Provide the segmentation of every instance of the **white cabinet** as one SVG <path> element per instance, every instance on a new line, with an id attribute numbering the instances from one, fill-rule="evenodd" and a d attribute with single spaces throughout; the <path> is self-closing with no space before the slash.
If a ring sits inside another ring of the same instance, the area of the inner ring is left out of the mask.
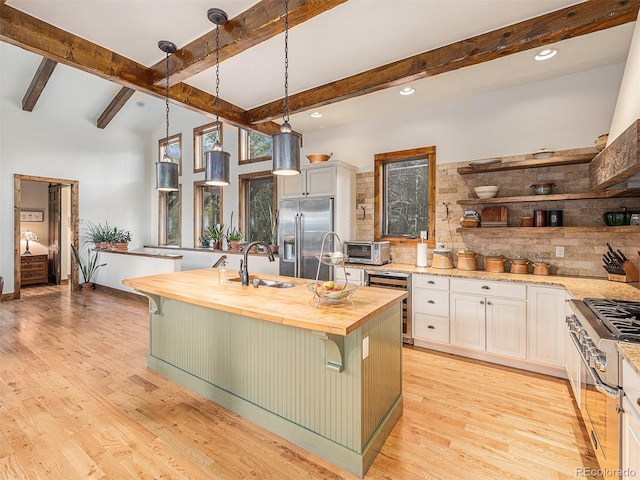
<path id="1" fill-rule="evenodd" d="M 301 166 L 301 175 L 285 176 L 279 177 L 279 183 L 278 187 L 281 198 L 292 198 L 325 196 L 334 196 L 339 193 L 339 189 L 351 183 L 355 183 L 355 168 L 351 166 L 338 161 L 333 161 L 324 163 L 307 165 Z"/>
<path id="2" fill-rule="evenodd" d="M 412 274 L 412 283 L 413 329 L 414 345 L 421 346 L 422 341 L 431 341 L 449 343 L 449 277 Z"/>
<path id="3" fill-rule="evenodd" d="M 345 273 L 348 277 L 349 283 L 355 285 L 360 286 L 364 285 L 364 269 L 359 268 L 335 266 L 334 269 L 334 280 L 345 282 Z"/>
<path id="4" fill-rule="evenodd" d="M 529 286 L 529 326 L 528 330 L 529 344 L 529 350 L 528 359 L 532 361 L 562 367 L 565 363 L 564 353 L 565 343 L 565 296 L 565 290 L 549 287 Z"/>
<path id="5" fill-rule="evenodd" d="M 526 358 L 526 320 L 526 286 L 519 284 L 509 284 L 502 282 L 490 282 L 452 278 L 450 300 L 450 340 L 451 344 L 471 349 L 517 358 Z M 492 293 L 492 295 L 478 295 L 483 292 Z"/>
<path id="6" fill-rule="evenodd" d="M 621 466 L 623 472 L 640 472 L 640 403 L 640 377 L 625 359 L 622 361 L 623 377 L 622 382 L 625 395 L 623 402 L 622 433 Z"/>

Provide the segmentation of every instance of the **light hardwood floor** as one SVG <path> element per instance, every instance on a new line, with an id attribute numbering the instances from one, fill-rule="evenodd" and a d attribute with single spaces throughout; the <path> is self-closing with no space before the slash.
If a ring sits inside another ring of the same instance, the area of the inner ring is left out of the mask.
<path id="1" fill-rule="evenodd" d="M 0 479 L 25 479 L 352 479 L 356 477 L 264 430 L 146 368 L 148 345 L 147 305 L 98 291 L 69 293 L 68 287 L 25 287 L 20 300 L 0 303 Z M 418 349 L 405 348 L 403 369 L 404 413 L 365 477 L 369 479 L 434 479 L 445 480 L 552 479 L 585 478 L 576 474 L 578 467 L 598 468 L 571 396 L 567 381 Z"/>

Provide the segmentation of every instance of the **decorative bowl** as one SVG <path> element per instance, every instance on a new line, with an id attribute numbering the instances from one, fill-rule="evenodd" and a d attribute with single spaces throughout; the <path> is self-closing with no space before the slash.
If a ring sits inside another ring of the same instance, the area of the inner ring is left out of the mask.
<path id="1" fill-rule="evenodd" d="M 533 158 L 536 159 L 548 158 L 553 156 L 555 152 L 554 151 L 550 151 L 543 148 L 542 150 L 537 151 L 532 154 Z"/>
<path id="2" fill-rule="evenodd" d="M 356 285 L 346 284 L 343 282 L 335 282 L 331 281 L 323 282 L 319 281 L 317 282 L 312 282 L 307 284 L 307 289 L 320 299 L 330 303 L 338 303 L 351 297 L 358 287 Z"/>
<path id="3" fill-rule="evenodd" d="M 553 183 L 539 183 L 541 184 L 537 184 L 531 185 L 532 186 L 530 188 L 534 189 L 534 193 L 537 195 L 547 195 L 551 193 L 551 189 L 556 185 Z"/>
<path id="4" fill-rule="evenodd" d="M 492 198 L 496 196 L 499 190 L 499 186 L 479 186 L 474 188 L 476 195 L 481 199 L 487 199 Z"/>
<path id="5" fill-rule="evenodd" d="M 328 154 L 315 153 L 306 155 L 310 163 L 319 163 L 327 161 L 332 157 L 333 153 Z"/>

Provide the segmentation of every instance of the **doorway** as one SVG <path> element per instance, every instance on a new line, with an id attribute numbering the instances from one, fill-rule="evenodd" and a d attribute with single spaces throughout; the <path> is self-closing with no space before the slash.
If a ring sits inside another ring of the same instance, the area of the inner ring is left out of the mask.
<path id="1" fill-rule="evenodd" d="M 43 223 L 42 228 L 46 228 L 47 242 L 46 250 L 40 252 L 47 257 L 47 261 L 49 274 L 47 280 L 57 284 L 67 280 L 61 278 L 64 272 L 60 269 L 61 258 L 69 254 L 68 245 L 72 244 L 77 245 L 79 240 L 78 225 L 78 193 L 79 181 L 73 180 L 14 174 L 14 288 L 13 299 L 19 299 L 22 283 L 22 259 L 21 229 L 22 221 L 32 215 L 37 219 L 46 217 L 48 221 L 46 227 Z M 42 209 L 27 210 L 23 206 L 23 189 L 31 184 L 25 182 L 40 182 L 45 184 L 47 201 Z M 70 262 L 72 266 L 68 272 L 70 279 L 70 289 L 75 290 L 78 286 L 78 272 L 74 262 Z"/>

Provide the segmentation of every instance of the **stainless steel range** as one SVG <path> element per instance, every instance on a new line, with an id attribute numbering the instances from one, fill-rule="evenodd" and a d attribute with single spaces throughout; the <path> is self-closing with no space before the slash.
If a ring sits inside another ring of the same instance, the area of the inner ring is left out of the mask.
<path id="1" fill-rule="evenodd" d="M 621 438 L 620 419 L 622 396 L 620 357 L 617 347 L 618 342 L 627 342 L 640 343 L 640 302 L 591 298 L 587 298 L 582 301 L 572 300 L 571 305 L 574 314 L 567 317 L 570 338 L 575 348 L 574 354 L 578 360 L 574 362 L 567 361 L 567 372 L 571 381 L 580 410 L 601 468 L 606 473 L 604 478 L 619 478 L 621 469 L 620 460 L 620 444 Z"/>

